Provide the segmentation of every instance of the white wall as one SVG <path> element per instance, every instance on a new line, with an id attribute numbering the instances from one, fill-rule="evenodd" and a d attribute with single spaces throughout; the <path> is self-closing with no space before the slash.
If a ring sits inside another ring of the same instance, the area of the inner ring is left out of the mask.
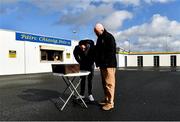
<path id="1" fill-rule="evenodd" d="M 127 60 L 127 66 L 130 67 L 137 67 L 137 55 L 128 55 Z"/>
<path id="2" fill-rule="evenodd" d="M 154 56 L 155 55 L 145 55 L 143 56 L 142 54 L 143 58 L 143 66 L 154 66 L 154 58 L 153 60 Z"/>
<path id="3" fill-rule="evenodd" d="M 160 64 L 160 66 L 171 66 L 170 56 L 172 55 L 176 55 L 177 57 L 177 66 L 180 66 L 180 54 L 163 54 L 161 55 L 128 55 L 127 62 L 127 66 L 132 67 L 137 66 L 137 57 L 139 56 L 143 56 L 143 66 L 154 66 L 154 56 L 159 56 Z"/>
<path id="4" fill-rule="evenodd" d="M 72 41 L 72 46 L 68 48 L 68 50 L 71 54 L 71 59 L 69 59 L 69 62 L 72 63 L 77 63 L 77 62 L 74 57 L 73 53 L 73 49 L 74 51 L 75 46 L 79 44 L 79 41 Z"/>
<path id="5" fill-rule="evenodd" d="M 15 33 L 12 31 L 8 31 L 0 30 L 0 75 L 15 74 L 20 74 L 24 73 L 24 59 L 23 61 L 24 53 L 24 47 L 23 49 L 24 42 L 19 42 L 21 41 L 16 42 L 15 39 Z M 16 58 L 9 58 L 9 50 L 15 50 L 16 52 Z"/>
<path id="6" fill-rule="evenodd" d="M 51 64 L 56 64 L 54 63 L 63 64 L 72 63 L 76 63 L 75 58 L 74 60 L 73 52 L 74 46 L 78 43 L 77 41 L 73 41 L 71 42 L 72 46 L 57 45 L 42 43 L 31 42 L 23 41 L 18 41 L 14 38 L 16 38 L 16 33 L 13 31 L 2 30 L 0 28 L 0 71 L 0 75 L 22 74 L 27 73 L 35 73 L 46 72 L 50 72 L 52 71 L 51 66 Z M 63 62 L 43 61 L 41 63 L 40 58 L 40 45 L 50 46 L 57 47 L 62 47 L 64 48 L 63 55 Z M 9 58 L 9 50 L 15 50 L 17 55 L 16 58 Z M 66 53 L 70 53 L 70 57 L 68 60 L 66 57 Z"/>
<path id="7" fill-rule="evenodd" d="M 180 66 L 180 54 L 178 54 L 177 57 L 177 66 Z"/>
<path id="8" fill-rule="evenodd" d="M 118 54 L 116 55 L 117 61 L 117 67 L 125 67 L 125 55 L 123 54 Z"/>
<path id="9" fill-rule="evenodd" d="M 160 66 L 171 66 L 170 63 L 170 55 L 160 55 Z"/>

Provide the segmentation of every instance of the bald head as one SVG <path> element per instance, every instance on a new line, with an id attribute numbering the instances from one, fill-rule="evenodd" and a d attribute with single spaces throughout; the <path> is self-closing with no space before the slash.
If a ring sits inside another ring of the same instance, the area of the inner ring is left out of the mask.
<path id="1" fill-rule="evenodd" d="M 94 31 L 98 37 L 100 35 L 104 32 L 104 27 L 101 23 L 97 23 L 94 28 Z"/>

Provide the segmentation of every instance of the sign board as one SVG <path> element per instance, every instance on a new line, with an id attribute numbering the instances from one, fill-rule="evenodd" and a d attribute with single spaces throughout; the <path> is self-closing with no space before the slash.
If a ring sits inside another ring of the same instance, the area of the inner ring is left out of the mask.
<path id="1" fill-rule="evenodd" d="M 16 58 L 16 51 L 14 50 L 9 50 L 9 58 Z"/>
<path id="2" fill-rule="evenodd" d="M 48 37 L 35 35 L 31 34 L 21 33 L 16 32 L 16 40 L 21 41 L 27 41 L 31 42 L 44 43 L 52 44 L 61 45 L 71 46 L 71 40 L 60 39 L 56 38 Z"/>
<path id="3" fill-rule="evenodd" d="M 66 58 L 69 59 L 70 59 L 70 53 L 66 53 Z"/>

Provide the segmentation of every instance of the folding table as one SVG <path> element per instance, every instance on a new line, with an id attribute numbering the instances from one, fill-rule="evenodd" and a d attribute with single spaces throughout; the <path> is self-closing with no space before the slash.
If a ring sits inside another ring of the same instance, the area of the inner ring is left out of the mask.
<path id="1" fill-rule="evenodd" d="M 86 104 L 82 98 L 80 96 L 80 94 L 79 94 L 77 89 L 80 84 L 81 80 L 81 78 L 80 78 L 77 80 L 76 81 L 77 77 L 84 76 L 86 76 L 90 74 L 90 72 L 88 71 L 83 71 L 81 70 L 80 72 L 76 73 L 63 74 L 59 73 L 53 73 L 53 75 L 57 76 L 62 77 L 63 81 L 65 82 L 67 86 L 64 91 L 63 93 L 64 95 L 67 90 L 68 89 L 69 89 L 71 93 L 67 99 L 65 100 L 61 97 L 59 97 L 64 103 L 62 107 L 61 108 L 61 112 L 67 104 L 70 99 L 75 92 L 77 98 L 78 97 L 79 97 L 85 107 L 88 108 Z M 77 83 L 78 84 L 75 84 L 75 80 Z"/>

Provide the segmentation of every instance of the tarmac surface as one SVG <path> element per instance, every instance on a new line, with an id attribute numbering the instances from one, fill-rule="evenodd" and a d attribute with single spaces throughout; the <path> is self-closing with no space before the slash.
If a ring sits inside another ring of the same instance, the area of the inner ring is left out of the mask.
<path id="1" fill-rule="evenodd" d="M 131 121 L 131 120 L 138 121 L 142 120 L 145 121 L 154 121 L 162 120 L 160 121 L 171 120 L 180 120 L 180 71 L 162 70 L 118 70 L 116 74 L 117 82 L 116 81 L 115 104 L 115 108 L 110 111 L 103 111 L 97 103 L 99 101 L 103 98 L 103 91 L 101 83 L 100 72 L 96 70 L 93 82 L 93 94 L 96 101 L 93 103 L 87 103 L 88 109 L 85 108 L 71 99 L 66 106 L 63 111 L 60 111 L 59 108 L 63 104 L 59 98 L 66 87 L 66 85 L 60 77 L 54 76 L 50 73 L 42 74 L 20 75 L 10 76 L 0 76 L 0 121 L 14 120 L 19 121 L 19 120 L 32 121 L 34 120 L 39 121 L 63 120 L 68 121 L 82 121 L 86 120 L 91 121 L 122 121 L 126 120 Z"/>

